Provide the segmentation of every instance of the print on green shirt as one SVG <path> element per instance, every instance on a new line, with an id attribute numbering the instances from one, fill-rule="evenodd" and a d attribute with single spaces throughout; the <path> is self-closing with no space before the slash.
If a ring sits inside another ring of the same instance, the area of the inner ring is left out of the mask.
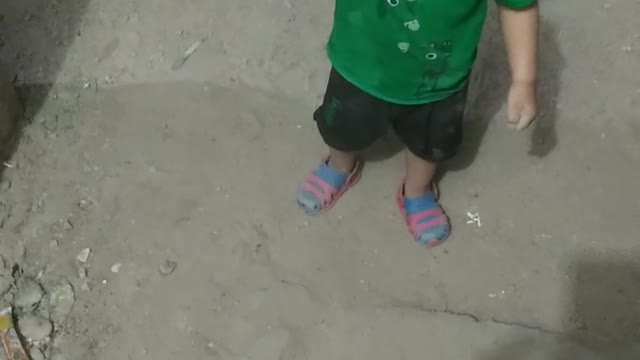
<path id="1" fill-rule="evenodd" d="M 388 14 L 393 8 L 399 6 L 403 0 L 376 0 L 378 4 L 378 16 L 382 18 Z M 415 15 L 415 6 L 416 0 L 408 0 L 406 3 L 406 7 L 409 12 L 413 15 Z"/>
<path id="2" fill-rule="evenodd" d="M 401 104 L 422 104 L 441 100 L 464 88 L 473 65 L 488 5 L 488 0 L 384 0 L 336 0 L 333 30 L 327 46 L 327 51 L 332 65 L 344 78 L 371 95 L 390 102 Z M 506 7 L 523 8 L 534 4 L 536 0 L 496 0 Z"/>
<path id="3" fill-rule="evenodd" d="M 416 90 L 415 95 L 418 98 L 428 94 L 430 92 L 438 89 L 438 83 L 439 77 L 447 72 L 448 60 L 452 53 L 452 49 L 453 45 L 452 41 L 446 41 L 439 43 L 431 43 L 426 46 L 426 53 L 425 57 L 426 61 L 422 75 L 422 80 Z"/>

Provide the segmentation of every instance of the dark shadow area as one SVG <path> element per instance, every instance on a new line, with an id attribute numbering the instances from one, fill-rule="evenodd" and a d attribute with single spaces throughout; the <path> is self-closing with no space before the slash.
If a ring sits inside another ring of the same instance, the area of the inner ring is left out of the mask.
<path id="1" fill-rule="evenodd" d="M 470 166 L 476 158 L 485 135 L 492 121 L 503 122 L 507 119 L 495 119 L 506 102 L 510 85 L 509 66 L 503 38 L 494 10 L 490 16 L 482 38 L 477 64 L 471 79 L 463 144 L 457 157 L 446 164 L 440 176 L 442 177 L 449 171 L 463 170 Z M 561 86 L 561 74 L 566 65 L 561 49 L 557 41 L 553 24 L 541 18 L 540 31 L 540 53 L 538 93 L 538 117 L 530 129 L 525 130 L 531 132 L 529 151 L 530 156 L 545 157 L 558 145 L 556 126 L 557 114 L 557 102 Z"/>
<path id="2" fill-rule="evenodd" d="M 634 359 L 640 359 L 640 265 L 639 258 L 637 255 L 618 259 L 604 259 L 597 256 L 579 259 L 574 265 L 574 298 L 572 303 L 573 311 L 568 318 L 568 326 L 574 329 L 574 336 L 576 340 L 589 345 L 603 352 L 610 353 L 623 350 L 628 352 L 636 351 Z"/>
<path id="3" fill-rule="evenodd" d="M 572 265 L 570 278 L 573 285 L 569 288 L 568 311 L 565 321 L 566 334 L 523 337 L 478 358 L 476 360 L 509 360 L 520 359 L 543 360 L 635 360 L 640 359 L 640 262 L 640 257 L 628 256 L 616 259 L 599 256 L 580 258 Z"/>
<path id="4" fill-rule="evenodd" d="M 24 112 L 22 103 L 19 100 L 12 82 L 6 76 L 6 70 L 0 65 L 0 180 L 2 179 L 2 175 L 7 167 L 7 161 L 11 156 L 15 150 L 16 144 L 16 133 L 22 132 L 18 127 Z"/>
<path id="5" fill-rule="evenodd" d="M 458 156 L 444 165 L 439 176 L 443 178 L 447 171 L 463 170 L 470 166 L 476 158 L 485 135 L 491 122 L 495 119 L 506 101 L 510 84 L 509 68 L 505 45 L 495 11 L 491 10 L 484 32 L 475 69 L 471 76 L 463 143 Z M 538 91 L 538 102 L 539 112 L 537 120 L 530 129 L 525 130 L 531 133 L 529 152 L 530 156 L 545 157 L 558 145 L 556 122 L 557 100 L 560 94 L 560 82 L 561 74 L 566 65 L 561 49 L 557 41 L 553 24 L 543 19 L 541 23 L 540 38 L 540 63 Z M 391 130 L 386 136 L 365 152 L 365 158 L 370 161 L 380 161 L 392 157 L 404 148 Z M 501 122 L 507 119 L 496 119 Z"/>
<path id="6" fill-rule="evenodd" d="M 65 59 L 67 50 L 77 37 L 81 36 L 81 26 L 86 9 L 90 0 L 0 0 L 0 62 L 4 76 L 14 85 L 24 111 L 17 123 L 0 115 L 0 121 L 5 122 L 6 129 L 10 129 L 10 135 L 0 143 L 0 160 L 5 161 L 13 155 L 20 141 L 24 129 L 39 112 L 50 92 Z M 1 166 L 0 177 L 6 168 Z"/>
<path id="7" fill-rule="evenodd" d="M 561 95 L 561 76 L 567 64 L 560 46 L 556 37 L 556 32 L 553 24 L 548 21 L 542 21 L 540 35 L 540 70 L 538 78 L 538 115 L 537 119 L 532 126 L 529 151 L 529 155 L 537 157 L 544 157 L 551 153 L 558 145 L 558 140 L 556 124 L 557 120 L 557 116 L 558 102 Z"/>
<path id="8" fill-rule="evenodd" d="M 363 154 L 363 158 L 367 161 L 376 162 L 385 160 L 390 158 L 394 156 L 403 150 L 404 146 L 394 132 L 390 129 L 381 139 L 375 142 L 372 146 L 365 150 Z"/>

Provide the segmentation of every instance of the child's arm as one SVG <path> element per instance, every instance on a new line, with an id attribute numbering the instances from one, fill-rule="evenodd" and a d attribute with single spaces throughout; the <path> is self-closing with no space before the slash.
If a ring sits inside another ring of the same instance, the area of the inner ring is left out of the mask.
<path id="1" fill-rule="evenodd" d="M 533 120 L 536 114 L 536 89 L 538 45 L 538 25 L 539 13 L 537 3 L 525 9 L 518 10 L 500 6 L 500 16 L 507 48 L 512 77 L 512 84 L 508 101 L 508 119 L 509 125 L 519 130 L 527 127 Z"/>

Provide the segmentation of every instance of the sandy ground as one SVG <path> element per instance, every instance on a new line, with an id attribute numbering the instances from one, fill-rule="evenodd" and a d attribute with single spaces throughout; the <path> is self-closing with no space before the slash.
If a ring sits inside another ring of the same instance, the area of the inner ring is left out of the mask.
<path id="1" fill-rule="evenodd" d="M 27 100 L 27 116 L 18 147 L 4 169 L 0 197 L 0 254 L 7 265 L 0 275 L 9 288 L 0 305 L 16 304 L 37 284 L 36 308 L 18 308 L 18 318 L 34 315 L 53 324 L 53 333 L 34 343 L 31 354 L 53 359 L 391 359 L 494 360 L 637 359 L 640 354 L 640 239 L 636 226 L 640 213 L 640 198 L 636 193 L 640 172 L 640 4 L 637 0 L 543 2 L 541 119 L 531 130 L 515 134 L 502 125 L 507 66 L 493 15 L 488 24 L 472 88 L 465 149 L 442 178 L 443 201 L 456 230 L 450 243 L 429 252 L 410 242 L 392 200 L 402 173 L 402 158 L 389 138 L 371 152 L 364 179 L 328 216 L 306 219 L 292 202 L 295 187 L 325 151 L 309 115 L 322 96 L 329 66 L 322 50 L 331 25 L 331 1 L 150 1 L 26 0 L 0 4 L 0 55 Z M 177 72 L 170 66 L 195 40 L 209 38 Z M 483 226 L 467 224 L 467 212 L 478 212 Z M 76 258 L 83 249 L 91 249 L 85 263 Z"/>

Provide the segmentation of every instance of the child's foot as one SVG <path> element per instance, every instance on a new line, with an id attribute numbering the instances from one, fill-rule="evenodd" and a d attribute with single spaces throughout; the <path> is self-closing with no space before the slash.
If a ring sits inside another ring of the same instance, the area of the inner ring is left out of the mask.
<path id="1" fill-rule="evenodd" d="M 409 230 L 415 241 L 429 248 L 439 245 L 449 237 L 451 228 L 448 218 L 438 202 L 438 196 L 435 184 L 432 190 L 419 197 L 406 197 L 404 193 L 404 183 L 400 188 L 397 195 L 397 202 L 400 209 L 405 218 Z"/>
<path id="2" fill-rule="evenodd" d="M 302 209 L 309 215 L 319 214 L 330 210 L 340 197 L 359 180 L 363 164 L 360 160 L 357 161 L 352 171 L 349 173 L 338 170 L 328 165 L 328 158 L 325 158 L 318 168 L 302 183 L 297 195 L 297 202 Z"/>

